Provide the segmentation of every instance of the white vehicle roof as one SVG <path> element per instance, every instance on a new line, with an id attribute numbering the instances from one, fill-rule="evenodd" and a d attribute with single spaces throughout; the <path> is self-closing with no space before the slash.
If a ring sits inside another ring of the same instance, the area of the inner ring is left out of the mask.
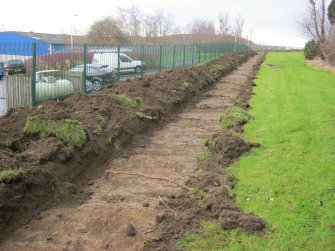
<path id="1" fill-rule="evenodd" d="M 59 72 L 59 70 L 41 70 L 43 71 L 38 71 L 35 73 L 48 73 L 55 72 Z"/>

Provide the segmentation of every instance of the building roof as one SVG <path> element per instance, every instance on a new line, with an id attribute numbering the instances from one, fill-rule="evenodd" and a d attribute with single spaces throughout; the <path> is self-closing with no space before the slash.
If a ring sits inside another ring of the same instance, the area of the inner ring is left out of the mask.
<path id="1" fill-rule="evenodd" d="M 39 33 L 31 32 L 11 31 L 7 31 L 9 32 L 18 34 L 24 36 L 39 40 L 52 44 L 70 44 L 71 42 L 71 35 L 63 34 L 55 34 Z M 73 35 L 73 43 L 84 43 L 85 41 L 85 37 L 83 36 Z"/>

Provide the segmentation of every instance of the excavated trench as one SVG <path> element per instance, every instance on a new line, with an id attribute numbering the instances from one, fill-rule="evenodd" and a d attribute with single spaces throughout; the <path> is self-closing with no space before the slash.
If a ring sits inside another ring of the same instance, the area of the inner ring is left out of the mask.
<path id="1" fill-rule="evenodd" d="M 242 86 L 247 80 L 254 66 L 259 60 L 260 56 L 256 56 L 242 65 L 228 76 L 221 79 L 213 89 L 209 91 L 201 101 L 194 106 L 188 108 L 174 120 L 135 147 L 132 152 L 112 160 L 108 165 L 105 175 L 89 183 L 88 188 L 92 193 L 91 198 L 78 207 L 57 206 L 46 211 L 19 229 L 0 245 L 0 250 L 142 250 L 145 240 L 152 238 L 157 216 L 162 215 L 168 209 L 161 201 L 177 193 L 182 189 L 174 183 L 163 180 L 148 178 L 144 177 L 158 177 L 172 180 L 180 184 L 184 184 L 192 176 L 197 165 L 197 155 L 204 150 L 203 140 L 220 131 L 219 120 L 228 107 L 232 106 L 237 99 Z"/>

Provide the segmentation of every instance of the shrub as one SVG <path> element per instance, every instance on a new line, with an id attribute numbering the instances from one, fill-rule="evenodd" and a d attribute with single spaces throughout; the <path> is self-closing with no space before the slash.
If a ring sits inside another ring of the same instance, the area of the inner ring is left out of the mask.
<path id="1" fill-rule="evenodd" d="M 335 65 L 335 32 L 326 42 L 324 46 L 324 51 L 325 57 L 328 63 L 332 65 Z"/>
<path id="2" fill-rule="evenodd" d="M 317 57 L 323 57 L 322 55 L 320 43 L 313 40 L 312 40 L 308 42 L 307 42 L 304 49 L 304 53 L 305 59 L 311 60 Z"/>

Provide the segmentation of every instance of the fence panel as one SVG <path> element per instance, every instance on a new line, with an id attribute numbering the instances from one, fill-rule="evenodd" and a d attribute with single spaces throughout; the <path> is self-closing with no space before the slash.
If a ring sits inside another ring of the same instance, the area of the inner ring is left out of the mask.
<path id="1" fill-rule="evenodd" d="M 249 50 L 247 45 L 232 42 L 200 44 L 166 45 L 148 45 L 130 46 L 120 45 L 102 46 L 81 44 L 63 45 L 61 49 L 55 50 L 45 43 L 0 43 L 0 67 L 15 62 L 21 62 L 22 68 L 16 68 L 12 71 L 6 71 L 6 75 L 19 73 L 21 75 L 7 76 L 5 80 L 0 81 L 0 117 L 3 113 L 4 108 L 28 107 L 44 100 L 62 99 L 76 92 L 86 93 L 92 91 L 98 91 L 120 80 L 143 77 L 145 75 L 180 67 L 194 66 L 215 58 L 235 52 Z"/>
<path id="2" fill-rule="evenodd" d="M 7 110 L 6 105 L 6 95 L 5 84 L 4 80 L 1 79 L 0 82 L 0 116 L 4 115 L 5 114 Z"/>
<path id="3" fill-rule="evenodd" d="M 7 111 L 12 108 L 29 107 L 33 106 L 32 105 L 31 90 L 31 76 L 16 75 L 12 76 L 6 76 L 5 79 L 6 101 L 6 109 Z"/>

